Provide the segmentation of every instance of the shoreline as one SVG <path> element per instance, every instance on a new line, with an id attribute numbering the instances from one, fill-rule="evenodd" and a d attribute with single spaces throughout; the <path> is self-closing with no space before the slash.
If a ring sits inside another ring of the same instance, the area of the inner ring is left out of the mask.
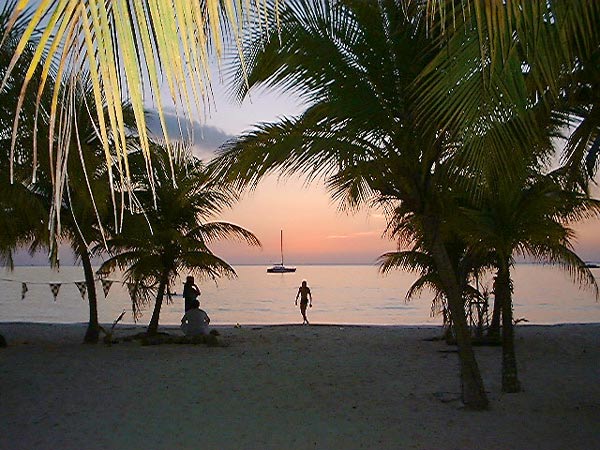
<path id="1" fill-rule="evenodd" d="M 300 323 L 255 323 L 231 324 L 216 324 L 209 327 L 222 331 L 241 329 L 250 330 L 271 329 L 304 328 L 310 329 L 329 328 L 400 330 L 442 330 L 442 325 L 422 324 L 391 325 L 371 324 L 323 323 L 312 323 L 307 326 Z M 44 322 L 0 322 L 0 332 L 7 340 L 11 333 L 18 335 L 29 334 L 35 338 L 51 339 L 52 335 L 46 333 L 51 330 L 57 331 L 56 335 L 61 341 L 59 331 L 63 331 L 64 337 L 71 335 L 76 331 L 84 333 L 87 328 L 87 322 L 64 323 Z M 584 322 L 566 323 L 542 324 L 522 323 L 515 326 L 515 333 L 522 329 L 540 328 L 545 329 L 571 327 L 584 327 L 597 328 L 600 333 L 600 322 Z M 116 337 L 126 331 L 142 332 L 147 328 L 147 324 L 126 324 L 117 324 L 114 331 Z M 159 331 L 182 334 L 179 325 L 159 325 Z M 111 327 L 113 323 L 99 323 L 104 327 Z"/>
<path id="2" fill-rule="evenodd" d="M 0 351 L 0 376 L 3 383 L 0 406 L 5 418 L 0 424 L 0 448 L 123 449 L 143 448 L 276 449 L 480 449 L 600 449 L 598 418 L 600 411 L 600 324 L 517 325 L 516 350 L 523 393 L 503 394 L 500 389 L 501 348 L 476 346 L 475 350 L 490 401 L 490 411 L 471 412 L 461 408 L 456 348 L 439 341 L 427 341 L 442 327 L 314 325 L 217 325 L 224 347 L 172 344 L 143 346 L 136 342 L 121 342 L 113 346 L 81 344 L 86 324 L 28 324 L 3 322 L 0 329 L 10 345 Z M 146 328 L 140 326 L 117 325 L 116 338 Z M 160 328 L 171 333 L 179 328 L 166 326 Z"/>

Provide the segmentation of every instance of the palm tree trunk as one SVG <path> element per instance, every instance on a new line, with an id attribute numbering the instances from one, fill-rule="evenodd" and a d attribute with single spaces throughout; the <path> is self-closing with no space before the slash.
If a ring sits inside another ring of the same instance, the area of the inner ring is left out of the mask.
<path id="1" fill-rule="evenodd" d="M 97 343 L 99 339 L 99 327 L 97 303 L 97 298 L 94 275 L 89 253 L 86 248 L 80 252 L 80 255 L 84 272 L 89 308 L 89 318 L 88 327 L 84 339 L 84 343 Z"/>
<path id="2" fill-rule="evenodd" d="M 501 305 L 501 303 L 495 295 L 494 301 L 492 317 L 488 331 L 488 337 L 495 337 L 499 336 L 500 332 Z"/>
<path id="3" fill-rule="evenodd" d="M 466 407 L 476 410 L 487 409 L 488 401 L 481 376 L 473 349 L 464 309 L 464 302 L 460 286 L 456 278 L 456 274 L 446 249 L 434 225 L 425 223 L 424 233 L 429 233 L 432 255 L 446 295 L 456 336 L 460 366 L 462 400 Z"/>
<path id="4" fill-rule="evenodd" d="M 512 318 L 512 303 L 510 271 L 508 262 L 502 262 L 499 267 L 496 278 L 495 289 L 496 301 L 500 301 L 502 312 L 502 391 L 508 393 L 515 393 L 521 391 L 520 383 L 518 379 L 517 365 L 516 361 L 514 341 L 514 330 Z"/>
<path id="5" fill-rule="evenodd" d="M 156 299 L 152 317 L 147 329 L 147 335 L 156 335 L 158 331 L 159 319 L 161 309 L 164 295 L 167 284 L 168 278 L 164 273 L 160 281 Z"/>

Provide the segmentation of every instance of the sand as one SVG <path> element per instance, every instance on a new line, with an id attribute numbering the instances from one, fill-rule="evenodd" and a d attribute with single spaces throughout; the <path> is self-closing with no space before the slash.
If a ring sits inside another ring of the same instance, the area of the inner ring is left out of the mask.
<path id="1" fill-rule="evenodd" d="M 267 326 L 219 327 L 225 347 L 181 345 L 142 346 L 135 341 L 112 346 L 80 344 L 85 326 L 77 325 L 5 324 L 0 327 L 10 346 L 0 350 L 0 449 L 494 449 L 600 449 L 600 324 L 547 326 L 519 326 L 516 333 L 518 362 L 524 393 L 502 394 L 500 388 L 500 347 L 481 347 L 476 350 L 491 403 L 489 411 L 473 412 L 460 407 L 457 354 L 444 343 L 423 340 L 440 334 L 440 328 L 353 326 Z M 130 326 L 120 326 L 115 335 L 122 336 L 136 331 Z"/>

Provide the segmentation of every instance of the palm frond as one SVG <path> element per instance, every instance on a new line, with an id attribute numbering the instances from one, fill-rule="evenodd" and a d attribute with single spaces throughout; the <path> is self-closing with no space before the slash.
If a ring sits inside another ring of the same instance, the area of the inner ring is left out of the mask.
<path id="1" fill-rule="evenodd" d="M 188 117 L 202 113 L 204 102 L 210 101 L 209 55 L 213 48 L 218 57 L 222 56 L 224 36 L 229 32 L 237 43 L 249 14 L 257 8 L 267 17 L 273 13 L 271 1 L 241 2 L 234 0 L 209 0 L 186 3 L 181 0 L 137 1 L 60 0 L 38 2 L 25 0 L 9 3 L 11 14 L 7 17 L 0 41 L 2 49 L 13 40 L 14 30 L 19 30 L 20 35 L 0 84 L 0 93 L 6 88 L 26 48 L 35 36 L 35 50 L 24 74 L 18 102 L 23 101 L 29 88 L 38 91 L 38 110 L 41 96 L 45 90 L 53 91 L 50 113 L 50 153 L 55 151 L 59 162 L 68 151 L 64 144 L 55 144 L 53 138 L 66 124 L 78 120 L 79 111 L 64 106 L 61 96 L 61 86 L 73 86 L 79 82 L 83 72 L 89 73 L 94 99 L 94 109 L 87 112 L 96 118 L 98 137 L 102 143 L 110 175 L 111 190 L 117 183 L 130 189 L 131 177 L 127 156 L 127 127 L 122 106 L 124 99 L 129 97 L 139 136 L 139 143 L 147 162 L 148 175 L 150 179 L 150 148 L 145 117 L 144 90 L 150 91 L 157 108 L 166 144 L 170 143 L 165 120 L 161 80 L 165 81 L 172 102 Z M 38 85 L 30 86 L 34 72 L 42 66 L 42 77 Z M 55 177 L 52 184 L 59 190 L 63 181 L 61 177 Z M 13 148 L 18 125 L 18 115 L 13 130 Z M 113 174 L 113 161 L 119 169 Z M 1 11 L 6 17 L 7 7 Z M 54 169 L 60 173 L 59 163 Z"/>

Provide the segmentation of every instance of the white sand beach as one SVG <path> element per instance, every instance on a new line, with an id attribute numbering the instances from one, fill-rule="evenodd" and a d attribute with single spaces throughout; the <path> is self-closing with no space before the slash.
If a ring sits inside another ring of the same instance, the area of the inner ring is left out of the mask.
<path id="1" fill-rule="evenodd" d="M 600 441 L 600 324 L 516 327 L 516 344 L 523 393 L 503 395 L 500 390 L 500 347 L 480 347 L 476 350 L 491 402 L 490 411 L 474 412 L 461 409 L 456 352 L 443 342 L 425 341 L 441 332 L 439 328 L 363 326 L 266 326 L 220 327 L 220 340 L 228 346 L 182 345 L 141 346 L 139 342 L 123 342 L 112 346 L 80 344 L 85 326 L 2 323 L 0 329 L 10 346 L 0 350 L 0 412 L 0 449 L 487 449 L 599 449 Z M 125 325 L 117 328 L 116 337 L 134 333 L 138 328 Z"/>

